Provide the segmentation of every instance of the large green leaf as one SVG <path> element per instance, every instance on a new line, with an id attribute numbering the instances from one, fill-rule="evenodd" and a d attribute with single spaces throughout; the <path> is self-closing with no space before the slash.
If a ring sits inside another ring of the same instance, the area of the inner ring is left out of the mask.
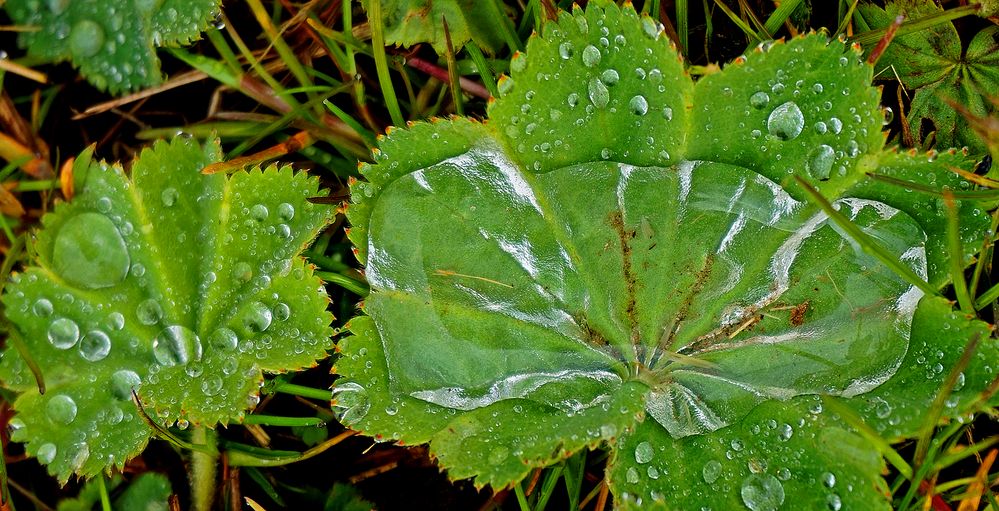
<path id="1" fill-rule="evenodd" d="M 979 117 L 995 112 L 988 98 L 999 94 L 999 27 L 991 26 L 977 33 L 964 49 L 957 30 L 953 24 L 945 22 L 923 30 L 896 37 L 879 60 L 878 69 L 885 69 L 881 77 L 886 80 L 900 80 L 906 88 L 916 90 L 906 119 L 918 143 L 925 144 L 929 135 L 935 132 L 935 144 L 938 149 L 965 145 L 980 153 L 986 151 L 982 141 L 954 108 L 947 104 L 945 100 L 950 100 L 962 105 Z M 871 4 L 862 4 L 859 9 L 862 20 L 872 29 L 886 28 L 901 13 L 911 19 L 936 14 L 942 11 L 936 2 L 924 0 L 904 0 L 890 3 L 884 8 Z"/>
<path id="2" fill-rule="evenodd" d="M 910 378 L 917 369 L 909 347 L 933 344 L 950 364 L 980 322 L 941 333 L 925 326 L 946 319 L 951 305 L 936 298 L 917 308 L 923 292 L 867 253 L 817 206 L 791 177 L 801 175 L 830 197 L 834 207 L 914 273 L 940 286 L 947 283 L 943 206 L 926 209 L 907 192 L 868 179 L 867 172 L 879 171 L 928 185 L 944 186 L 954 179 L 947 166 L 972 163 L 958 153 L 935 159 L 884 151 L 877 91 L 870 87 L 872 69 L 843 44 L 816 34 L 761 50 L 694 84 L 654 21 L 626 8 L 590 6 L 549 24 L 512 66 L 486 124 L 455 118 L 391 132 L 353 190 L 350 232 L 372 289 L 341 348 L 334 402 L 343 423 L 379 438 L 430 445 L 451 476 L 502 487 L 581 448 L 605 444 L 613 451 L 609 482 L 621 507 L 645 508 L 654 503 L 685 510 L 697 503 L 724 510 L 741 503 L 754 510 L 778 507 L 777 495 L 794 503 L 862 502 L 865 508 L 886 508 L 878 454 L 821 408 L 815 394 L 839 396 L 866 417 L 878 414 L 864 398 L 873 392 L 900 413 L 908 396 L 931 401 L 943 376 L 936 371 L 904 390 L 886 385 L 897 374 Z M 988 218 L 972 204 L 960 205 L 966 250 L 980 246 Z M 983 386 L 984 362 L 977 361 L 960 397 L 964 404 Z M 905 435 L 916 429 L 907 412 L 891 431 Z M 828 471 L 842 482 L 822 486 Z"/>
<path id="3" fill-rule="evenodd" d="M 19 44 L 27 48 L 30 55 L 53 62 L 70 60 L 96 88 L 117 93 L 157 84 L 161 81 L 160 62 L 155 52 L 156 47 L 189 43 L 210 25 L 213 14 L 219 10 L 220 2 L 216 0 L 9 0 L 3 6 L 15 23 L 34 28 L 19 34 Z"/>
<path id="4" fill-rule="evenodd" d="M 328 300 L 319 280 L 298 255 L 330 219 L 330 210 L 304 201 L 318 192 L 318 182 L 286 167 L 238 173 L 230 177 L 201 175 L 201 168 L 220 159 L 218 143 L 204 145 L 183 137 L 147 149 L 133 162 L 130 179 L 119 166 L 92 162 L 81 193 L 43 218 L 36 240 L 37 263 L 14 277 L 3 297 L 8 317 L 20 333 L 29 356 L 40 366 L 47 391 L 40 395 L 26 363 L 11 346 L 1 355 L 0 379 L 17 392 L 14 440 L 28 443 L 26 448 L 64 482 L 71 473 L 89 476 L 122 463 L 142 450 L 151 433 L 130 398 L 134 388 L 151 416 L 164 423 L 215 425 L 239 420 L 257 401 L 263 371 L 277 372 L 312 366 L 328 350 L 331 317 L 326 310 Z"/>

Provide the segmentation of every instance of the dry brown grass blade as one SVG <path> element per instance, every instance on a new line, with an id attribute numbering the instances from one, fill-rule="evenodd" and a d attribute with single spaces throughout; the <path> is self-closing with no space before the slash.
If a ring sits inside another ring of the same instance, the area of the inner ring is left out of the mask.
<path id="1" fill-rule="evenodd" d="M 0 188 L 0 210 L 4 215 L 17 218 L 23 216 L 26 212 L 23 206 L 15 195 L 9 189 L 17 186 L 17 182 L 11 182 L 9 183 L 4 183 Z"/>
<path id="2" fill-rule="evenodd" d="M 22 65 L 8 59 L 0 59 L 0 70 L 21 76 L 28 79 L 45 85 L 48 81 L 47 75 L 44 73 Z"/>
<path id="3" fill-rule="evenodd" d="M 985 458 L 977 470 L 973 479 L 969 485 L 965 496 L 961 501 L 957 511 L 974 511 L 979 509 L 981 498 L 989 485 L 989 472 L 999 453 L 999 450 L 992 449 Z"/>
<path id="4" fill-rule="evenodd" d="M 963 178 L 980 186 L 992 189 L 999 189 L 999 182 L 959 168 L 950 166 L 949 169 Z"/>
<path id="5" fill-rule="evenodd" d="M 221 172 L 228 173 L 236 172 L 246 167 L 275 159 L 288 154 L 296 152 L 313 144 L 315 140 L 307 130 L 297 133 L 282 143 L 256 153 L 209 165 L 202 170 L 202 174 L 212 174 Z"/>
<path id="6" fill-rule="evenodd" d="M 147 89 L 119 98 L 94 105 L 75 115 L 70 119 L 77 120 L 107 111 L 175 88 L 206 79 L 207 75 L 200 71 L 190 71 L 178 75 L 170 79 L 158 86 Z"/>
<path id="7" fill-rule="evenodd" d="M 47 178 L 52 176 L 52 168 L 49 162 L 49 149 L 45 141 L 36 136 L 31 124 L 17 110 L 9 95 L 4 90 L 0 95 L 0 132 L 16 144 L 11 144 L 6 148 L 11 153 L 0 153 L 4 157 L 9 161 L 15 159 L 32 158 L 20 166 L 24 171 L 36 178 Z"/>
<path id="8" fill-rule="evenodd" d="M 963 105 L 948 98 L 944 98 L 944 101 L 962 116 L 968 123 L 972 129 L 992 151 L 999 151 L 999 117 L 989 116 L 988 115 L 979 117 Z M 990 97 L 988 98 L 994 105 L 999 106 L 999 97 Z"/>
<path id="9" fill-rule="evenodd" d="M 48 161 L 37 156 L 37 153 L 14 138 L 4 132 L 0 132 L 0 158 L 12 162 L 19 162 L 19 167 L 25 172 L 33 177 L 44 179 L 52 176 L 52 168 Z"/>

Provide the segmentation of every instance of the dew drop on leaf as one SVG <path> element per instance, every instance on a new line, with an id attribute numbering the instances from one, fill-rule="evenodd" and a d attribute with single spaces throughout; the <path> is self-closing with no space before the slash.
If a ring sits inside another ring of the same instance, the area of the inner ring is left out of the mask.
<path id="1" fill-rule="evenodd" d="M 831 170 L 835 159 L 835 153 L 833 147 L 823 144 L 809 151 L 806 163 L 808 172 L 811 177 L 820 180 L 825 180 L 829 179 Z"/>
<path id="2" fill-rule="evenodd" d="M 69 5 L 71 0 L 47 0 L 46 3 L 48 7 L 53 14 L 58 15 L 64 12 Z"/>
<path id="3" fill-rule="evenodd" d="M 626 479 L 628 483 L 632 484 L 636 484 L 640 481 L 638 470 L 634 467 L 630 467 L 626 472 Z"/>
<path id="4" fill-rule="evenodd" d="M 588 96 L 593 105 L 598 108 L 603 108 L 609 103 L 610 97 L 608 89 L 602 81 L 596 78 L 591 78 L 588 87 Z"/>
<path id="5" fill-rule="evenodd" d="M 253 273 L 252 269 L 248 263 L 244 262 L 237 262 L 233 267 L 233 277 L 237 280 L 244 282 L 248 281 L 253 278 Z"/>
<path id="6" fill-rule="evenodd" d="M 587 45 L 582 52 L 582 60 L 585 66 L 590 67 L 594 67 L 598 65 L 601 59 L 601 54 L 599 49 L 592 45 Z"/>
<path id="7" fill-rule="evenodd" d="M 506 460 L 510 452 L 508 447 L 502 445 L 498 445 L 491 450 L 488 457 L 490 463 L 495 465 L 501 463 Z"/>
<path id="8" fill-rule="evenodd" d="M 253 302 L 248 306 L 246 311 L 242 314 L 242 319 L 245 327 L 252 332 L 264 332 L 271 324 L 273 317 L 271 310 L 264 304 L 260 302 Z"/>
<path id="9" fill-rule="evenodd" d="M 117 312 L 113 312 L 108 315 L 107 321 L 107 325 L 110 330 L 115 331 L 121 330 L 125 324 L 125 318 L 121 313 Z"/>
<path id="10" fill-rule="evenodd" d="M 140 323 L 147 326 L 156 324 L 162 318 L 163 314 L 162 309 L 157 300 L 149 298 L 143 301 L 136 307 L 136 315 Z"/>
<path id="11" fill-rule="evenodd" d="M 37 459 L 43 464 L 47 464 L 51 463 L 54 459 L 57 453 L 57 447 L 52 443 L 46 443 L 40 446 L 36 454 Z"/>
<path id="12" fill-rule="evenodd" d="M 171 187 L 164 189 L 161 193 L 161 200 L 164 206 L 169 207 L 173 206 L 175 204 L 178 197 L 178 193 L 176 189 Z"/>
<path id="13" fill-rule="evenodd" d="M 278 302 L 273 309 L 273 319 L 280 321 L 284 321 L 288 320 L 291 314 L 290 308 L 287 304 Z"/>
<path id="14" fill-rule="evenodd" d="M 137 373 L 131 370 L 125 369 L 121 369 L 112 374 L 111 379 L 111 391 L 116 398 L 122 400 L 130 400 L 132 397 L 132 390 L 135 389 L 137 391 L 141 384 L 141 379 Z"/>
<path id="15" fill-rule="evenodd" d="M 702 467 L 702 477 L 706 483 L 711 484 L 715 482 L 720 476 L 722 468 L 721 463 L 716 460 L 710 460 Z"/>
<path id="16" fill-rule="evenodd" d="M 72 423 L 75 419 L 77 415 L 77 403 L 70 397 L 63 394 L 57 394 L 50 399 L 46 406 L 46 413 L 50 420 L 58 424 L 67 425 Z"/>
<path id="17" fill-rule="evenodd" d="M 344 382 L 337 384 L 332 393 L 332 409 L 338 421 L 346 425 L 352 424 L 364 418 L 367 414 L 370 408 L 370 400 L 367 390 L 362 386 L 355 382 Z"/>
<path id="18" fill-rule="evenodd" d="M 838 494 L 829 494 L 826 500 L 827 508 L 831 511 L 840 511 L 842 507 L 842 501 Z"/>
<path id="19" fill-rule="evenodd" d="M 53 311 L 53 307 L 52 302 L 44 298 L 39 298 L 32 306 L 32 311 L 35 316 L 40 317 L 47 317 L 51 315 Z"/>
<path id="20" fill-rule="evenodd" d="M 277 209 L 278 216 L 282 221 L 287 222 L 293 219 L 295 215 L 295 208 L 291 204 L 287 203 L 280 203 Z"/>
<path id="21" fill-rule="evenodd" d="M 788 101 L 777 107 L 772 111 L 767 120 L 767 129 L 770 134 L 782 140 L 790 140 L 796 138 L 801 132 L 804 126 L 804 117 L 798 105 L 792 101 Z"/>
<path id="22" fill-rule="evenodd" d="M 648 111 L 649 106 L 647 101 L 645 97 L 641 95 L 636 95 L 631 99 L 629 103 L 629 107 L 632 113 L 639 116 L 645 115 Z"/>
<path id="23" fill-rule="evenodd" d="M 92 362 L 101 360 L 107 357 L 111 348 L 111 341 L 107 334 L 99 330 L 95 330 L 87 333 L 80 342 L 79 351 L 81 356 L 85 359 Z"/>
<path id="24" fill-rule="evenodd" d="M 51 323 L 47 331 L 48 340 L 55 348 L 65 350 L 74 346 L 79 339 L 80 332 L 78 326 L 73 320 L 66 318 L 58 318 Z"/>
<path id="25" fill-rule="evenodd" d="M 779 438 L 785 441 L 789 440 L 793 434 L 793 428 L 790 424 L 784 423 L 778 429 L 778 434 Z"/>
<path id="26" fill-rule="evenodd" d="M 81 20 L 74 24 L 70 32 L 69 47 L 75 59 L 92 57 L 99 52 L 105 41 L 105 31 L 99 24 L 91 20 Z"/>
<path id="27" fill-rule="evenodd" d="M 843 126 L 842 122 L 836 117 L 829 118 L 829 126 L 834 134 L 838 134 L 842 131 Z"/>
<path id="28" fill-rule="evenodd" d="M 784 488 L 778 479 L 771 475 L 767 474 L 752 474 L 743 481 L 741 489 L 741 497 L 746 507 L 752 511 L 776 511 L 784 501 Z"/>
<path id="29" fill-rule="evenodd" d="M 637 463 L 642 464 L 649 463 L 652 459 L 654 455 L 654 449 L 649 442 L 640 442 L 635 449 L 635 459 Z"/>
<path id="30" fill-rule="evenodd" d="M 579 95 L 575 93 L 570 93 L 567 97 L 567 103 L 570 107 L 574 107 L 578 105 L 579 99 Z"/>
<path id="31" fill-rule="evenodd" d="M 497 84 L 497 89 L 501 96 L 506 94 L 510 92 L 513 88 L 514 84 L 514 80 L 508 76 L 502 76 L 499 80 Z"/>
<path id="32" fill-rule="evenodd" d="M 108 217 L 97 213 L 87 212 L 75 216 L 68 220 L 61 226 L 54 242 L 52 261 L 54 270 L 68 282 L 87 289 L 94 289 L 110 287 L 122 281 L 129 270 L 130 260 L 126 245 L 119 231 Z"/>
<path id="33" fill-rule="evenodd" d="M 828 488 L 833 488 L 836 483 L 836 479 L 835 475 L 829 472 L 826 472 L 821 475 L 821 480 L 824 486 Z"/>
<path id="34" fill-rule="evenodd" d="M 202 353 L 202 346 L 199 337 L 189 328 L 179 325 L 172 325 L 163 329 L 153 340 L 153 354 L 157 362 L 164 366 L 186 365 L 190 362 L 200 360 Z"/>
<path id="35" fill-rule="evenodd" d="M 766 92 L 760 91 L 755 93 L 750 96 L 750 105 L 755 108 L 760 109 L 765 108 L 769 104 L 770 98 Z"/>
<path id="36" fill-rule="evenodd" d="M 217 395 L 223 386 L 223 382 L 220 376 L 214 375 L 206 378 L 202 383 L 202 390 L 205 395 L 209 396 L 213 396 Z"/>
<path id="37" fill-rule="evenodd" d="M 250 208 L 250 215 L 253 219 L 261 222 L 267 219 L 269 212 L 268 208 L 262 204 L 256 204 Z"/>
<path id="38" fill-rule="evenodd" d="M 618 83 L 620 78 L 619 74 L 616 70 L 612 69 L 606 69 L 601 75 L 601 81 L 608 86 L 613 86 Z"/>
<path id="39" fill-rule="evenodd" d="M 209 337 L 209 343 L 212 348 L 222 351 L 230 351 L 236 348 L 238 343 L 238 338 L 236 333 L 232 330 L 228 328 L 223 327 L 214 331 Z"/>
<path id="40" fill-rule="evenodd" d="M 560 44 L 559 49 L 559 53 L 562 59 L 567 60 L 571 58 L 574 54 L 574 50 L 573 46 L 571 42 L 566 41 Z"/>

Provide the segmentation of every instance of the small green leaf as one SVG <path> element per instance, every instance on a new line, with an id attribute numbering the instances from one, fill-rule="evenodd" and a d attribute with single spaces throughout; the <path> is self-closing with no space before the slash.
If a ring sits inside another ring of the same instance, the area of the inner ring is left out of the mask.
<path id="1" fill-rule="evenodd" d="M 928 135 L 935 132 L 935 146 L 939 149 L 966 145 L 977 153 L 986 152 L 985 146 L 969 125 L 945 100 L 952 100 L 966 107 L 975 115 L 982 116 L 996 112 L 987 98 L 999 95 L 999 27 L 992 26 L 984 29 L 974 36 L 965 49 L 954 25 L 946 22 L 927 29 L 895 37 L 878 62 L 879 78 L 886 80 L 900 79 L 905 88 L 916 90 L 906 119 L 919 144 L 926 144 Z M 909 0 L 891 2 L 884 8 L 871 4 L 861 4 L 858 10 L 871 29 L 885 28 L 899 15 L 903 14 L 912 19 L 939 13 L 943 10 L 935 2 Z"/>
<path id="2" fill-rule="evenodd" d="M 655 22 L 626 8 L 591 6 L 548 24 L 513 63 L 485 124 L 458 118 L 392 131 L 352 189 L 351 234 L 371 287 L 362 315 L 349 322 L 350 337 L 342 342 L 333 404 L 342 422 L 373 436 L 412 444 L 427 442 L 451 475 L 500 488 L 588 446 L 606 445 L 612 452 L 609 483 L 620 508 L 655 506 L 769 509 L 786 500 L 807 507 L 851 505 L 887 509 L 880 456 L 809 395 L 835 396 L 872 414 L 863 398 L 887 387 L 895 404 L 907 394 L 885 383 L 918 372 L 912 341 L 921 353 L 934 334 L 927 325 L 952 313 L 949 304 L 938 299 L 916 311 L 923 292 L 888 269 L 827 215 L 792 178 L 799 175 L 819 188 L 834 206 L 888 256 L 939 287 L 947 282 L 945 208 L 924 208 L 912 193 L 869 178 L 878 171 L 929 186 L 960 186 L 948 167 L 972 163 L 957 152 L 930 159 L 883 151 L 882 122 L 870 66 L 841 42 L 813 35 L 767 46 L 694 84 Z M 960 213 L 966 250 L 980 246 L 988 220 L 982 209 L 964 201 Z M 954 333 L 939 363 L 951 363 L 962 336 Z M 940 379 L 923 377 L 919 396 L 933 396 Z M 983 380 L 976 372 L 967 387 L 981 391 Z"/>
<path id="3" fill-rule="evenodd" d="M 119 489 L 123 483 L 127 486 L 114 501 L 113 509 L 129 510 L 138 509 L 148 511 L 166 511 L 168 507 L 168 500 L 172 492 L 171 486 L 168 478 L 162 474 L 151 472 L 145 472 L 126 484 L 121 475 L 116 475 L 106 481 L 108 491 L 112 492 Z M 58 511 L 91 511 L 100 501 L 100 480 L 87 481 L 76 498 L 61 500 L 58 505 Z"/>
<path id="4" fill-rule="evenodd" d="M 38 28 L 19 33 L 19 45 L 27 47 L 30 55 L 53 62 L 70 60 L 95 87 L 115 93 L 124 92 L 157 84 L 161 81 L 160 62 L 155 53 L 155 47 L 190 43 L 207 27 L 220 4 L 217 0 L 130 0 L 123 2 L 100 0 L 87 2 L 66 0 L 9 0 L 4 6 L 14 23 Z"/>
<path id="5" fill-rule="evenodd" d="M 31 357 L 42 367 L 47 392 L 40 396 L 25 362 L 12 349 L 3 352 L 0 373 L 7 386 L 22 393 L 15 404 L 17 430 L 13 436 L 64 482 L 71 473 L 89 476 L 122 463 L 142 450 L 150 435 L 130 397 L 134 388 L 155 420 L 210 425 L 238 421 L 256 402 L 263 371 L 276 372 L 308 367 L 326 355 L 331 331 L 325 291 L 298 254 L 330 219 L 330 209 L 307 203 L 304 198 L 318 194 L 317 182 L 286 167 L 238 173 L 230 177 L 201 175 L 200 169 L 221 159 L 217 142 L 203 146 L 182 137 L 146 150 L 133 162 L 130 179 L 119 166 L 92 162 L 82 192 L 44 218 L 36 242 L 39 261 L 14 279 L 3 297 L 9 319 L 23 335 Z"/>
<path id="6" fill-rule="evenodd" d="M 493 0 L 393 0 L 380 2 L 384 26 L 386 43 L 408 47 L 420 43 L 430 43 L 440 55 L 447 51 L 444 28 L 444 21 L 446 21 L 455 52 L 469 41 L 473 41 L 482 49 L 492 54 L 502 48 L 505 41 L 503 24 L 508 22 L 500 11 L 503 3 Z M 365 9 L 370 0 L 365 0 Z"/>

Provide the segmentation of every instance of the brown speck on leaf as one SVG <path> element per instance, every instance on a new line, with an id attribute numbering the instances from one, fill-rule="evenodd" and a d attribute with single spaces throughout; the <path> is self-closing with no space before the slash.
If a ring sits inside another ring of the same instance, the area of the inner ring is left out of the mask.
<path id="1" fill-rule="evenodd" d="M 791 308 L 790 313 L 790 321 L 791 325 L 796 327 L 801 325 L 804 323 L 805 317 L 809 307 L 809 301 L 805 301 L 800 304 Z"/>

